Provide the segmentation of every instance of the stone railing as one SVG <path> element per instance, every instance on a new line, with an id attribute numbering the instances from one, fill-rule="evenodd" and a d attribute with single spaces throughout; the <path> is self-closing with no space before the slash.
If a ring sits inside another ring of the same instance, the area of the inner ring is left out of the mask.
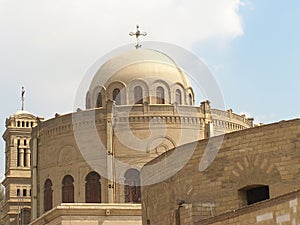
<path id="1" fill-rule="evenodd" d="M 144 105 L 120 106 L 111 105 L 112 108 L 103 108 L 105 107 L 95 109 L 83 110 L 78 109 L 76 112 L 63 115 L 55 114 L 55 117 L 45 121 L 38 122 L 40 125 L 38 129 L 43 129 L 46 135 L 52 135 L 72 132 L 74 126 L 87 127 L 95 126 L 95 124 L 105 124 L 107 119 L 107 113 L 112 112 L 116 122 L 124 122 L 129 121 L 135 123 L 142 123 L 151 121 L 155 121 L 169 123 L 181 123 L 195 125 L 205 123 L 206 117 L 207 115 L 202 112 L 203 108 L 199 106 L 166 105 L 156 105 L 142 104 Z M 232 110 L 225 111 L 217 109 L 210 109 L 211 118 L 215 128 L 224 128 L 229 131 L 240 130 L 252 127 L 253 119 L 246 119 L 244 115 L 238 115 L 232 112 Z"/>

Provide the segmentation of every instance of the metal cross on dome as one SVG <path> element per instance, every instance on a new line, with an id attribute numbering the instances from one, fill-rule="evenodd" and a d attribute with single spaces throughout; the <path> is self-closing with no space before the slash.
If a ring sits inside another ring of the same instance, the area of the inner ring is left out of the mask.
<path id="1" fill-rule="evenodd" d="M 25 95 L 24 97 L 25 93 L 25 90 L 23 86 L 22 88 L 21 95 L 22 103 L 22 107 L 21 108 L 23 112 L 24 109 L 24 101 Z"/>
<path id="2" fill-rule="evenodd" d="M 136 33 L 130 32 L 129 35 L 132 36 L 136 36 L 137 42 L 136 46 L 135 44 L 136 49 L 140 48 L 142 46 L 139 42 L 139 36 L 145 36 L 148 34 L 145 32 L 140 32 L 139 27 L 139 25 L 136 26 L 137 30 Z"/>

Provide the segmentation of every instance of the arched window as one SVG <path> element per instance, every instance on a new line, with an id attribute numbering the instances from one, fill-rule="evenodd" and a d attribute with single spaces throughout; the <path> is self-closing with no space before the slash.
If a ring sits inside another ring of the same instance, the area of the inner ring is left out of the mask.
<path id="1" fill-rule="evenodd" d="M 18 138 L 17 143 L 17 161 L 16 159 L 17 163 L 17 167 L 19 167 L 21 164 L 21 157 L 19 156 L 21 156 L 20 141 Z"/>
<path id="2" fill-rule="evenodd" d="M 102 95 L 99 91 L 98 97 L 97 95 L 96 108 L 102 107 Z"/>
<path id="3" fill-rule="evenodd" d="M 101 201 L 101 191 L 100 176 L 98 173 L 94 172 L 90 172 L 86 177 L 86 203 L 100 203 Z"/>
<path id="4" fill-rule="evenodd" d="M 20 224 L 27 225 L 31 222 L 31 213 L 30 209 L 29 209 L 25 208 L 27 209 L 22 209 L 19 215 L 20 219 L 21 224 L 20 222 Z"/>
<path id="5" fill-rule="evenodd" d="M 141 201 L 140 179 L 140 173 L 138 170 L 134 169 L 130 169 L 126 171 L 125 176 L 125 202 L 127 203 L 131 202 L 132 203 L 140 203 Z"/>
<path id="6" fill-rule="evenodd" d="M 49 211 L 51 208 L 52 210 L 52 196 L 53 192 L 52 187 L 52 181 L 49 179 L 48 178 L 45 182 L 44 187 L 44 212 Z"/>
<path id="7" fill-rule="evenodd" d="M 134 89 L 134 98 L 135 104 L 142 104 L 143 102 L 143 92 L 141 87 L 140 86 L 136 86 Z"/>
<path id="8" fill-rule="evenodd" d="M 190 94 L 188 95 L 189 105 L 193 105 L 193 103 L 192 94 Z"/>
<path id="9" fill-rule="evenodd" d="M 66 175 L 63 180 L 62 183 L 62 203 L 74 203 L 74 186 L 73 184 L 74 180 L 72 176 L 68 175 Z"/>
<path id="10" fill-rule="evenodd" d="M 120 89 L 117 88 L 113 90 L 113 100 L 114 100 L 116 105 L 121 105 L 121 98 Z"/>
<path id="11" fill-rule="evenodd" d="M 176 100 L 177 104 L 180 104 L 181 106 L 182 102 L 182 98 L 181 91 L 178 89 L 177 88 L 175 95 L 176 93 Z"/>
<path id="12" fill-rule="evenodd" d="M 156 100 L 157 98 L 156 103 L 159 104 L 165 104 L 164 94 L 164 90 L 163 88 L 159 86 L 158 88 L 157 86 L 156 93 Z"/>

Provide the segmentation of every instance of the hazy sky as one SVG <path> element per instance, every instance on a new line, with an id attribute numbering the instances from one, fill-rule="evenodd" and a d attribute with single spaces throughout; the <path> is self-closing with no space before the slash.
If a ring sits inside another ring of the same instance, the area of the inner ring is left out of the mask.
<path id="1" fill-rule="evenodd" d="M 231 108 L 237 113 L 245 113 L 254 117 L 256 122 L 270 122 L 299 117 L 300 107 L 297 99 L 300 95 L 298 85 L 300 81 L 300 25 L 300 2 L 296 0 L 283 1 L 265 0 L 132 0 L 123 1 L 111 0 L 28 0 L 24 1 L 8 0 L 0 0 L 0 74 L 1 78 L 0 89 L 0 133 L 4 132 L 5 118 L 19 110 L 21 106 L 20 94 L 22 85 L 26 87 L 26 99 L 25 108 L 32 113 L 47 118 L 54 116 L 56 112 L 61 113 L 72 112 L 75 94 L 81 80 L 89 67 L 99 58 L 113 49 L 134 42 L 128 33 L 135 30 L 135 25 L 140 24 L 142 30 L 147 32 L 148 36 L 142 40 L 168 42 L 188 49 L 205 61 L 213 73 L 223 93 L 226 108 Z M 0 145 L 0 180 L 4 172 L 4 141 Z"/>

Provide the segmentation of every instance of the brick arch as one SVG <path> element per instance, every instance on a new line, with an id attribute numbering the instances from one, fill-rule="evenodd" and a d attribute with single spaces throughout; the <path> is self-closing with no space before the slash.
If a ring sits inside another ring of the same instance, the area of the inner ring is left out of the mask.
<path id="1" fill-rule="evenodd" d="M 266 184 L 270 178 L 280 180 L 281 178 L 280 173 L 276 167 L 276 165 L 270 161 L 266 155 L 248 155 L 239 159 L 235 164 L 232 170 L 230 179 L 234 182 L 237 183 L 240 188 L 255 184 Z"/>

